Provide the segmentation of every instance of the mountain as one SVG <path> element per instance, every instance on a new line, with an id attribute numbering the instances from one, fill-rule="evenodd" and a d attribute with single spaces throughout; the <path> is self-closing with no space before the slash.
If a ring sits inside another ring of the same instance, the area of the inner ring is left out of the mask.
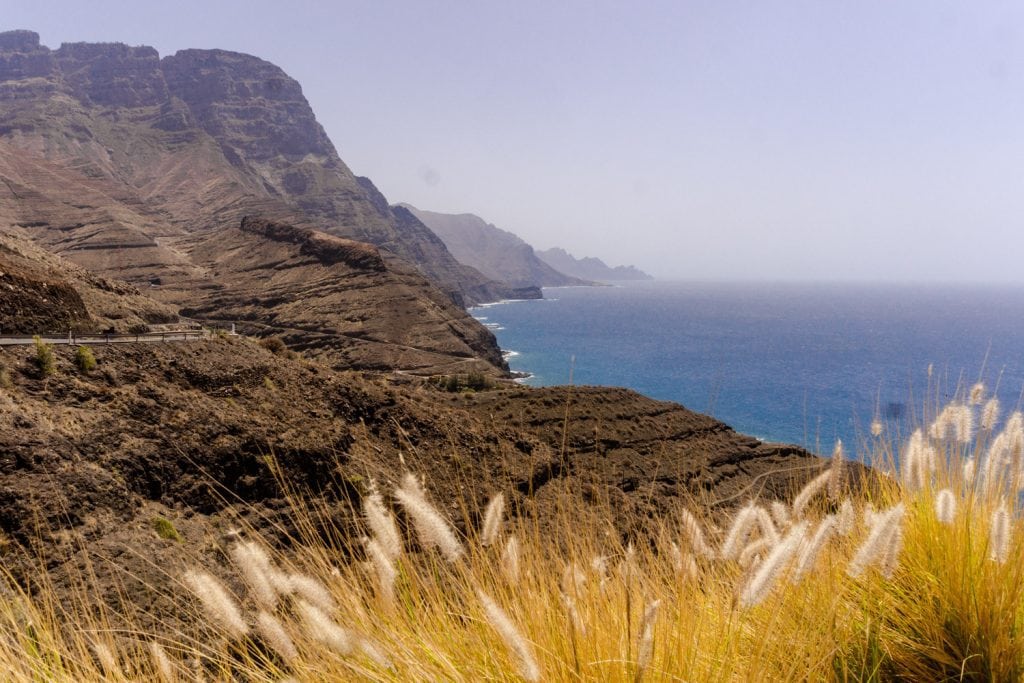
<path id="1" fill-rule="evenodd" d="M 612 281 L 639 280 L 650 280 L 654 278 L 633 266 L 622 266 L 610 267 L 598 258 L 592 257 L 576 258 L 563 249 L 558 247 L 536 252 L 539 258 L 555 269 L 574 276 L 603 282 Z"/>
<path id="2" fill-rule="evenodd" d="M 153 48 L 118 44 L 65 43 L 55 51 L 43 46 L 33 31 L 0 32 L 0 140 L 16 152 L 14 178 L 0 177 L 8 187 L 28 188 L 28 202 L 50 199 L 61 205 L 56 224 L 28 217 L 37 238 L 77 262 L 105 274 L 137 282 L 150 276 L 175 278 L 192 269 L 179 252 L 192 237 L 256 215 L 373 244 L 410 263 L 461 305 L 511 296 L 508 288 L 457 262 L 437 236 L 405 212 L 392 209 L 368 179 L 356 177 L 341 160 L 302 93 L 300 85 L 275 65 L 253 56 L 219 50 L 184 50 L 162 59 Z M 87 200 L 77 201 L 73 186 L 86 189 Z"/>
<path id="3" fill-rule="evenodd" d="M 0 32 L 0 233 L 26 237 L 62 259 L 161 302 L 164 309 L 207 320 L 246 322 L 246 331 L 279 336 L 338 367 L 400 370 L 427 373 L 449 370 L 505 372 L 505 365 L 493 335 L 464 311 L 466 305 L 505 298 L 539 298 L 538 288 L 519 289 L 494 281 L 456 260 L 438 237 L 404 207 L 392 207 L 369 179 L 355 176 L 340 159 L 297 84 L 276 66 L 255 57 L 218 50 L 185 50 L 162 59 L 153 48 L 110 44 L 66 43 L 55 51 L 43 46 L 33 31 Z M 341 251 L 374 255 L 350 261 L 335 258 Z M 332 236 L 349 242 L 323 249 Z M 303 299 L 322 296 L 317 305 L 302 306 Z"/>
<path id="4" fill-rule="evenodd" d="M 474 267 L 489 278 L 505 282 L 514 287 L 542 287 L 588 285 L 595 284 L 587 280 L 563 274 L 540 259 L 530 245 L 512 233 L 498 228 L 473 214 L 448 214 L 422 210 L 407 204 L 399 204 L 407 209 L 442 239 L 449 250 L 460 262 Z"/>

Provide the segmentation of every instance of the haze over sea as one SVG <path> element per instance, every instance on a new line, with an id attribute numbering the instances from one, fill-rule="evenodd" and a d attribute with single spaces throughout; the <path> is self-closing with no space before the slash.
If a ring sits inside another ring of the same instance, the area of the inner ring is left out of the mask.
<path id="1" fill-rule="evenodd" d="M 655 398 L 676 401 L 689 408 L 715 416 L 740 431 L 766 440 L 795 443 L 827 454 L 840 437 L 851 452 L 859 452 L 875 416 L 881 417 L 890 435 L 918 425 L 927 393 L 948 402 L 960 383 L 969 386 L 982 379 L 999 397 L 1005 412 L 1019 405 L 1024 381 L 1024 287 L 965 285 L 718 283 L 656 281 L 623 283 L 613 287 L 546 288 L 544 300 L 503 302 L 476 308 L 471 311 L 494 331 L 512 369 L 532 374 L 525 382 L 534 385 L 567 384 L 599 384 L 625 386 Z"/>

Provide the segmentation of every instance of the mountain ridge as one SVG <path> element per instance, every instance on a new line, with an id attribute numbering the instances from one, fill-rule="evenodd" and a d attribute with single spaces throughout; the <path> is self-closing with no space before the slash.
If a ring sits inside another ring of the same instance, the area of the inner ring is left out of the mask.
<path id="1" fill-rule="evenodd" d="M 558 247 L 554 247 L 549 249 L 536 252 L 539 258 L 553 267 L 566 273 L 579 277 L 592 279 L 601 282 L 609 281 L 650 280 L 655 279 L 634 266 L 620 266 L 610 267 L 597 257 L 585 257 L 577 259 L 564 249 Z"/>

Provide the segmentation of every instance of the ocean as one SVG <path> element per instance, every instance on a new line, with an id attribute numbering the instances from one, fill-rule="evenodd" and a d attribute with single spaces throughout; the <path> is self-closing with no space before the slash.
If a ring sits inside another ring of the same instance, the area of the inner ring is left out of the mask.
<path id="1" fill-rule="evenodd" d="M 957 388 L 981 381 L 999 396 L 1004 411 L 1020 405 L 1024 381 L 1024 287 L 947 285 L 757 284 L 654 281 L 624 283 L 611 287 L 545 288 L 543 300 L 502 302 L 474 308 L 470 312 L 493 330 L 513 370 L 531 374 L 524 382 L 531 385 L 586 384 L 622 386 L 714 416 L 741 432 L 766 440 L 797 444 L 827 455 L 840 438 L 850 453 L 864 450 L 872 420 L 880 418 L 889 434 L 905 434 L 920 423 L 925 401 L 951 400 Z"/>

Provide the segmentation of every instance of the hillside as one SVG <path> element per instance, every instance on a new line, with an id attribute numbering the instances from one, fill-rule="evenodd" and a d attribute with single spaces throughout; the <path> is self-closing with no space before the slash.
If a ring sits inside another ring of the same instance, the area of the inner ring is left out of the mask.
<path id="1" fill-rule="evenodd" d="M 537 252 L 537 256 L 551 267 L 573 276 L 602 282 L 636 280 L 649 280 L 654 278 L 633 266 L 620 266 L 610 267 L 598 258 L 592 257 L 576 258 L 563 249 L 557 247 Z"/>
<path id="2" fill-rule="evenodd" d="M 563 274 L 540 259 L 535 253 L 533 247 L 512 233 L 498 228 L 473 214 L 447 214 L 422 210 L 407 204 L 401 204 L 439 236 L 456 259 L 475 268 L 490 278 L 508 283 L 514 287 L 546 287 L 592 285 L 591 281 Z"/>
<path id="3" fill-rule="evenodd" d="M 740 435 L 713 419 L 618 388 L 495 389 L 474 394 L 452 394 L 410 379 L 335 372 L 308 360 L 275 354 L 241 337 L 188 343 L 95 346 L 98 369 L 87 375 L 73 367 L 73 348 L 56 346 L 57 370 L 50 378 L 39 378 L 26 347 L 0 348 L 0 363 L 6 383 L 0 394 L 0 519 L 6 565 L 18 572 L 39 572 L 34 553 L 40 552 L 58 586 L 67 588 L 87 560 L 104 586 L 122 585 L 125 594 L 153 616 L 165 609 L 178 611 L 161 589 L 167 572 L 180 572 L 196 553 L 208 567 L 221 564 L 224 533 L 243 519 L 273 541 L 289 530 L 281 476 L 298 492 L 344 511 L 357 507 L 371 479 L 388 489 L 407 467 L 425 475 L 434 496 L 461 525 L 460 500 L 484 502 L 497 488 L 507 493 L 513 514 L 547 518 L 565 491 L 586 488 L 593 496 L 614 501 L 620 530 L 637 533 L 658 516 L 675 510 L 681 497 L 697 496 L 732 508 L 752 490 L 780 496 L 821 469 L 825 462 L 797 448 L 767 445 Z M 152 522 L 159 516 L 171 522 L 194 553 L 182 553 L 178 543 L 160 537 Z M 280 467 L 276 475 L 268 456 L 272 454 Z M 567 413 L 569 432 L 562 437 Z"/>

